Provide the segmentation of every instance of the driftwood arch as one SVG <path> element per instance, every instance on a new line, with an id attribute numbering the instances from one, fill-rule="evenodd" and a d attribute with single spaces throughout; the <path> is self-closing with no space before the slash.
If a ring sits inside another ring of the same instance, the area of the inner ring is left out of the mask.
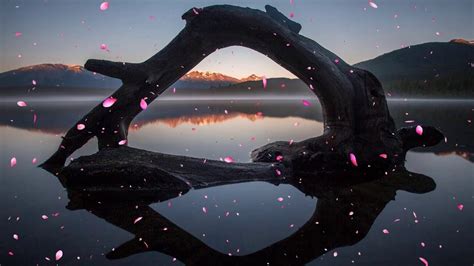
<path id="1" fill-rule="evenodd" d="M 265 11 L 226 5 L 219 5 L 202 8 L 192 8 L 181 17 L 186 21 L 186 26 L 165 48 L 149 59 L 141 63 L 125 63 L 91 59 L 86 62 L 85 69 L 123 80 L 123 84 L 111 97 L 118 99 L 112 107 L 106 109 L 100 103 L 78 122 L 87 126 L 82 130 L 78 130 L 75 125 L 68 131 L 56 153 L 42 165 L 46 167 L 62 167 L 68 157 L 94 136 L 99 139 L 99 150 L 120 147 L 119 142 L 127 139 L 129 125 L 136 115 L 141 112 L 140 103 L 142 99 L 149 103 L 206 57 L 218 49 L 230 46 L 243 46 L 260 52 L 285 68 L 305 82 L 314 92 L 320 100 L 323 110 L 324 132 L 322 136 L 290 145 L 285 142 L 276 142 L 255 150 L 252 154 L 253 161 L 274 162 L 277 155 L 283 155 L 283 162 L 300 171 L 312 171 L 316 169 L 350 167 L 348 158 L 350 153 L 356 155 L 359 167 L 371 165 L 375 168 L 385 168 L 402 163 L 407 149 L 417 146 L 435 144 L 443 137 L 436 129 L 425 127 L 425 134 L 421 136 L 416 135 L 413 128 L 397 132 L 393 121 L 389 113 L 381 83 L 370 72 L 352 67 L 343 60 L 314 41 L 299 34 L 301 25 L 288 19 L 275 8 L 267 5 Z M 387 155 L 386 159 L 379 157 L 382 153 Z"/>

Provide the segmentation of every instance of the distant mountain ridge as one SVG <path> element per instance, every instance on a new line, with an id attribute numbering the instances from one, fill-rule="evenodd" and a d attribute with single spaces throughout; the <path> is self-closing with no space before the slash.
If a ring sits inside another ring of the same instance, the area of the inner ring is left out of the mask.
<path id="1" fill-rule="evenodd" d="M 353 66 L 371 71 L 382 83 L 386 92 L 395 97 L 421 97 L 425 96 L 474 97 L 474 41 L 469 41 L 462 39 L 455 39 L 449 42 L 426 43 L 399 49 L 379 56 L 373 59 L 358 63 Z M 105 95 L 117 89 L 121 84 L 120 80 L 108 77 L 85 70 L 82 66 L 76 65 L 50 64 L 40 64 L 0 73 L 0 95 L 19 95 L 31 92 L 35 86 L 39 88 L 35 92 L 54 94 L 84 94 Z M 261 94 L 283 96 L 307 96 L 312 93 L 302 81 L 295 79 L 272 78 L 267 80 L 267 88 L 263 88 L 261 77 L 254 75 L 241 79 L 219 73 L 191 71 L 170 87 L 176 89 L 176 95 L 199 96 L 253 96 L 257 97 Z M 174 90 L 169 90 L 164 94 L 168 94 Z M 58 86 L 65 89 L 59 91 Z M 36 85 L 32 84 L 34 79 Z"/>
<path id="2" fill-rule="evenodd" d="M 379 56 L 373 59 L 358 63 L 353 66 L 368 70 L 374 74 L 383 84 L 385 91 L 393 94 L 405 96 L 442 95 L 451 95 L 474 96 L 474 42 L 461 39 L 455 39 L 449 42 L 435 42 L 416 45 L 393 51 Z"/>
<path id="3" fill-rule="evenodd" d="M 23 67 L 2 73 L 0 73 L 0 87 L 19 87 L 23 86 L 54 87 L 66 87 L 103 88 L 116 88 L 121 85 L 121 81 L 117 79 L 112 78 L 96 73 L 91 72 L 79 65 L 49 64 L 40 64 Z M 261 77 L 253 74 L 245 78 L 240 79 L 219 73 L 207 72 L 193 71 L 188 73 L 172 86 L 180 88 L 184 87 L 201 88 L 206 88 L 216 86 L 226 86 L 242 82 L 249 81 L 261 80 Z"/>

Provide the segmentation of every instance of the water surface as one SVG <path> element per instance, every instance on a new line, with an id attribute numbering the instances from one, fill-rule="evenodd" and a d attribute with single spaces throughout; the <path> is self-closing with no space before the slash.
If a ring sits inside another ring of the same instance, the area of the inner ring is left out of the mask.
<path id="1" fill-rule="evenodd" d="M 376 182 L 334 191 L 322 191 L 323 198 L 313 197 L 290 185 L 255 182 L 193 190 L 179 197 L 145 206 L 124 206 L 98 202 L 83 209 L 77 201 L 68 199 L 68 195 L 55 176 L 32 164 L 33 157 L 40 163 L 55 151 L 65 131 L 98 102 L 92 99 L 85 101 L 50 100 L 28 102 L 28 107 L 19 109 L 14 102 L 1 101 L 0 136 L 1 141 L 0 216 L 0 265 L 54 265 L 54 253 L 63 249 L 64 257 L 57 263 L 71 265 L 183 265 L 182 253 L 190 252 L 178 237 L 189 239 L 188 244 L 206 256 L 222 261 L 230 255 L 245 262 L 264 263 L 269 250 L 284 256 L 300 251 L 299 258 L 288 259 L 298 265 L 298 259 L 313 265 L 422 265 L 418 258 L 424 257 L 433 265 L 472 265 L 474 259 L 472 245 L 474 238 L 473 224 L 474 130 L 472 125 L 474 101 L 423 100 L 394 100 L 389 102 L 390 110 L 398 126 L 421 124 L 436 126 L 447 136 L 446 142 L 434 147 L 408 152 L 406 166 L 408 170 L 432 178 L 437 187 L 429 193 L 419 194 L 402 191 L 387 191 Z M 230 155 L 238 162 L 250 162 L 249 151 L 276 140 L 297 141 L 322 134 L 321 111 L 316 101 L 309 107 L 303 106 L 300 100 L 223 100 L 158 100 L 135 119 L 129 135 L 130 146 L 153 151 L 219 160 Z M 162 243 L 161 252 L 144 252 L 158 247 L 146 248 L 142 240 L 133 241 L 134 235 L 120 227 L 120 223 L 131 223 L 140 214 L 147 214 L 154 224 L 146 224 L 152 243 Z M 94 153 L 98 147 L 96 141 L 92 141 L 71 157 Z M 296 232 L 301 229 L 319 236 L 298 241 Z M 17 157 L 16 167 L 10 167 L 11 157 Z M 325 223 L 323 231 L 318 231 L 317 222 Z M 114 254 L 116 259 L 107 258 L 105 254 Z M 462 212 L 457 208 L 460 203 L 464 206 Z M 20 239 L 12 239 L 15 233 Z"/>

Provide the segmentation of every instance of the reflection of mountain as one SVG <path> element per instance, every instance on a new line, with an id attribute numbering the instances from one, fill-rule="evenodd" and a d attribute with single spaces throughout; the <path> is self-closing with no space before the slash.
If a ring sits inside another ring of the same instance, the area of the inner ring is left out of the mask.
<path id="1" fill-rule="evenodd" d="M 462 95 L 474 97 L 474 43 L 459 39 L 446 43 L 428 43 L 416 45 L 393 51 L 370 60 L 355 64 L 354 66 L 371 71 L 382 83 L 386 92 L 390 92 L 394 95 L 408 95 L 412 96 L 441 95 L 451 96 Z"/>
<path id="2" fill-rule="evenodd" d="M 150 123 L 163 123 L 171 127 L 175 127 L 181 124 L 188 123 L 195 125 L 218 123 L 231 119 L 244 118 L 254 121 L 260 117 L 274 117 L 278 118 L 293 117 L 298 117 L 311 120 L 322 121 L 321 106 L 316 102 L 310 107 L 303 106 L 300 100 L 275 100 L 217 101 L 190 101 L 158 100 L 156 104 L 150 105 L 149 109 L 142 113 L 133 121 L 132 125 L 136 124 L 138 128 Z M 472 101 L 441 101 L 389 101 L 389 107 L 392 115 L 398 127 L 409 126 L 415 124 L 425 124 L 434 126 L 440 129 L 447 138 L 447 143 L 443 142 L 433 147 L 418 150 L 422 152 L 433 152 L 438 154 L 453 153 L 473 162 L 474 146 L 472 139 L 474 132 L 473 124 L 469 122 L 472 118 Z M 89 110 L 94 106 L 97 102 L 69 102 L 59 103 L 45 102 L 31 102 L 27 108 L 19 108 L 14 101 L 7 104 L 2 104 L 2 116 L 0 116 L 0 125 L 54 133 L 55 134 L 64 132 L 80 119 Z M 33 114 L 37 114 L 37 123 L 33 124 Z"/>
<path id="3" fill-rule="evenodd" d="M 190 124 L 198 126 L 201 125 L 206 125 L 225 122 L 224 121 L 236 118 L 247 119 L 251 121 L 255 121 L 259 119 L 263 119 L 263 115 L 255 114 L 237 113 L 233 112 L 228 114 L 214 114 L 198 116 L 183 116 L 175 118 L 167 118 L 156 120 L 156 123 L 162 123 L 167 125 L 170 127 L 174 128 L 182 124 Z M 148 121 L 144 121 L 139 123 L 135 123 L 136 127 L 141 127 L 145 125 Z"/>

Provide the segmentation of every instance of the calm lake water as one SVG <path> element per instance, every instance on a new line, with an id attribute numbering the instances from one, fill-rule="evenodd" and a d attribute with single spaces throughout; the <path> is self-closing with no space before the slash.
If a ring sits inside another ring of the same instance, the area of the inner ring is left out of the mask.
<path id="1" fill-rule="evenodd" d="M 428 193 L 416 194 L 401 190 L 388 192 L 376 181 L 336 190 L 327 189 L 320 198 L 307 195 L 291 185 L 275 185 L 263 182 L 244 183 L 194 190 L 175 198 L 142 206 L 98 202 L 86 204 L 74 198 L 69 199 L 68 194 L 55 176 L 36 166 L 55 151 L 65 131 L 95 105 L 97 101 L 44 101 L 28 101 L 28 107 L 20 108 L 13 102 L 1 102 L 0 141 L 0 265 L 179 265 L 196 262 L 201 256 L 218 264 L 231 257 L 233 263 L 241 261 L 248 265 L 264 265 L 273 257 L 284 257 L 279 263 L 319 265 L 424 265 L 418 258 L 423 257 L 432 265 L 473 265 L 474 261 L 474 153 L 474 101 L 446 100 L 393 100 L 388 103 L 398 126 L 421 124 L 436 126 L 446 134 L 447 141 L 437 146 L 408 152 L 406 166 L 409 171 L 422 174 L 434 180 L 436 188 Z M 153 151 L 219 160 L 230 155 L 238 162 L 250 162 L 249 151 L 276 140 L 297 141 L 322 134 L 321 112 L 316 101 L 309 107 L 302 105 L 300 100 L 168 100 L 157 100 L 135 120 L 129 134 L 129 146 Z M 128 230 L 136 217 L 141 217 L 144 235 L 135 235 Z M 95 153 L 97 141 L 91 141 L 72 157 Z M 65 254 L 57 263 L 54 258 L 59 249 Z M 10 167 L 11 157 L 17 157 L 17 166 Z M 33 122 L 34 113 L 38 121 Z"/>

